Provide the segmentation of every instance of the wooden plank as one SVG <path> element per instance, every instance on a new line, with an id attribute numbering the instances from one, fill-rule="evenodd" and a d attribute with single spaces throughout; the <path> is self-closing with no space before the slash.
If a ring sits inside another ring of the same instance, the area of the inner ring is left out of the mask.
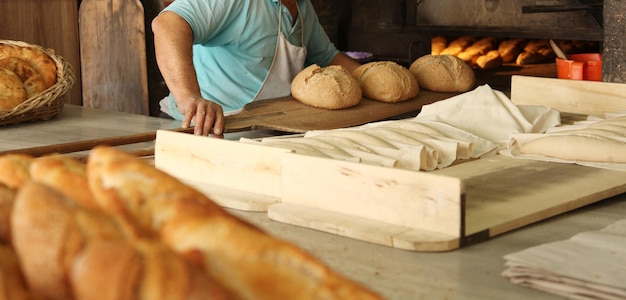
<path id="1" fill-rule="evenodd" d="M 121 136 L 118 136 L 85 140 L 65 143 L 55 144 L 10 150 L 0 151 L 0 155 L 3 155 L 11 153 L 18 153 L 27 154 L 33 156 L 41 156 L 53 153 L 57 153 L 62 154 L 89 150 L 100 145 L 116 146 L 132 144 L 143 142 L 154 141 L 156 138 L 156 131 L 150 132 Z M 193 132 L 193 128 L 179 128 L 171 130 L 176 132 L 191 133 Z M 150 155 L 154 155 L 154 149 L 146 149 L 141 153 L 150 153 Z"/>
<path id="2" fill-rule="evenodd" d="M 282 197 L 282 189 L 280 181 L 282 155 L 290 150 L 263 146 L 188 134 L 184 134 L 162 130 L 158 130 L 155 145 L 155 166 L 169 173 L 173 176 L 190 181 L 197 181 L 271 197 Z"/>
<path id="3" fill-rule="evenodd" d="M 499 155 L 465 163 L 452 167 L 434 171 L 433 174 L 456 177 L 462 180 L 466 186 L 466 232 L 468 236 L 489 230 L 489 238 L 553 216 L 626 192 L 626 177 L 622 171 L 587 167 L 573 164 L 553 163 L 533 160 L 515 159 Z"/>
<path id="4" fill-rule="evenodd" d="M 525 76 L 518 76 L 512 76 L 511 97 L 511 101 L 517 105 L 540 105 L 555 108 L 561 112 L 581 114 L 601 115 L 607 112 L 614 112 L 626 109 L 626 84 L 576 80 L 571 80 Z"/>
<path id="5" fill-rule="evenodd" d="M 398 116 L 409 113 L 417 114 L 422 106 L 454 96 L 459 93 L 439 93 L 423 90 L 413 99 L 397 103 L 385 103 L 364 98 L 356 107 L 338 110 L 328 110 L 305 105 L 295 100 L 292 96 L 253 102 L 244 107 L 241 113 L 226 117 L 226 131 L 233 132 L 256 129 L 265 129 L 296 133 L 301 133 L 312 130 L 325 130 L 355 126 Z"/>
<path id="6" fill-rule="evenodd" d="M 436 232 L 401 226 L 369 219 L 352 216 L 348 213 L 333 212 L 306 206 L 283 203 L 278 203 L 270 206 L 267 212 L 268 217 L 272 220 L 313 229 L 390 247 L 412 251 L 429 252 L 437 252 L 453 250 L 458 248 L 460 244 L 460 239 L 458 235 L 448 235 Z"/>
<path id="7" fill-rule="evenodd" d="M 306 156 L 291 153 L 283 155 L 283 161 L 281 178 L 282 182 L 282 202 L 325 210 L 330 212 L 343 213 L 348 212 L 352 216 L 383 222 L 408 228 L 415 228 L 459 237 L 462 230 L 462 204 L 463 184 L 459 179 L 420 172 L 381 167 L 344 161 Z"/>
<path id="8" fill-rule="evenodd" d="M 43 0 L 2 0 L 0 4 L 0 12 L 4 15 L 0 19 L 0 35 L 2 39 L 22 41 L 52 49 L 69 63 L 77 76 L 75 84 L 63 97 L 64 103 L 81 105 L 81 90 L 78 21 L 78 5 L 76 0 L 59 0 L 55 1 Z"/>
<path id="9" fill-rule="evenodd" d="M 149 114 L 147 79 L 146 50 L 144 11 L 140 0 L 83 0 L 79 8 L 80 40 L 80 48 L 82 71 L 83 104 L 88 107 L 147 115 Z"/>

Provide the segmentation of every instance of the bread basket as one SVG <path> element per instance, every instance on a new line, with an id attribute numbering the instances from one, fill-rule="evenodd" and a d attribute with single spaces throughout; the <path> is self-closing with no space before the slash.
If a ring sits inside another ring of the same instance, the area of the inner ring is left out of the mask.
<path id="1" fill-rule="evenodd" d="M 23 47 L 32 47 L 41 50 L 49 56 L 55 63 L 57 67 L 57 79 L 56 83 L 41 93 L 31 97 L 11 110 L 0 110 L 0 126 L 38 120 L 47 120 L 56 116 L 62 111 L 64 104 L 62 97 L 72 86 L 76 80 L 76 76 L 70 64 L 66 62 L 64 58 L 58 55 L 52 49 L 45 49 L 38 45 L 34 45 L 19 41 L 3 40 L 0 39 L 0 44 L 5 44 Z"/>

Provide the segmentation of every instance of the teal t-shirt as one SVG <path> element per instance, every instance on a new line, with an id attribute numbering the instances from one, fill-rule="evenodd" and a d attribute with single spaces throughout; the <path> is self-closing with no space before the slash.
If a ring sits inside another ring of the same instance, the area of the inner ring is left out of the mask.
<path id="1" fill-rule="evenodd" d="M 338 52 L 320 24 L 310 0 L 297 0 L 300 12 L 298 18 L 292 27 L 291 14 L 285 6 L 279 15 L 279 0 L 176 0 L 163 10 L 177 13 L 190 24 L 194 35 L 193 58 L 194 65 L 203 97 L 220 104 L 226 114 L 239 112 L 245 104 L 250 103 L 260 88 L 273 61 L 279 23 L 278 16 L 283 17 L 281 29 L 291 44 L 307 47 L 305 67 L 313 63 L 323 66 L 327 66 Z M 168 98 L 168 106 L 171 116 L 182 121 L 183 116 L 178 110 L 174 97 L 170 94 Z"/>

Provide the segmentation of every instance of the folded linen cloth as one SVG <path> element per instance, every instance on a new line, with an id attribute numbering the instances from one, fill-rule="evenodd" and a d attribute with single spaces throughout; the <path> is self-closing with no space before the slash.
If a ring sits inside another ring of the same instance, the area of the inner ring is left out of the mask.
<path id="1" fill-rule="evenodd" d="M 520 158 L 565 163 L 573 163 L 586 166 L 618 170 L 626 170 L 626 113 L 611 113 L 602 118 L 595 116 L 591 116 L 585 121 L 575 122 L 574 124 L 561 126 L 548 129 L 544 134 L 527 133 L 511 134 L 506 150 L 501 150 L 499 154 Z"/>
<path id="2" fill-rule="evenodd" d="M 506 147 L 510 135 L 516 133 L 539 133 L 560 124 L 560 113 L 556 110 L 541 106 L 523 105 L 517 106 L 501 91 L 494 90 L 488 85 L 482 85 L 471 91 L 431 104 L 423 106 L 420 113 L 415 117 L 414 121 L 432 121 L 446 124 Z"/>
<path id="3" fill-rule="evenodd" d="M 576 235 L 567 240 L 549 243 L 533 247 L 504 256 L 506 268 L 502 275 L 508 278 L 511 283 L 543 291 L 573 299 L 626 299 L 626 219 L 614 223 L 600 230 L 584 232 Z"/>

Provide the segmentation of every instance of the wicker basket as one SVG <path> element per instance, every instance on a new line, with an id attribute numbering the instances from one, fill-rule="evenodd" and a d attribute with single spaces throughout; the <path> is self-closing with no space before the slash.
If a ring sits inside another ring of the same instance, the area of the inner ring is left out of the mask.
<path id="1" fill-rule="evenodd" d="M 70 64 L 65 61 L 63 57 L 55 54 L 53 50 L 19 41 L 4 40 L 0 40 L 0 44 L 7 44 L 22 47 L 31 47 L 39 49 L 49 55 L 56 64 L 57 68 L 57 82 L 42 93 L 30 98 L 11 110 L 0 110 L 0 125 L 18 124 L 24 122 L 40 120 L 47 120 L 57 115 L 62 111 L 64 104 L 62 97 L 72 86 L 76 80 L 76 76 L 72 69 Z"/>

